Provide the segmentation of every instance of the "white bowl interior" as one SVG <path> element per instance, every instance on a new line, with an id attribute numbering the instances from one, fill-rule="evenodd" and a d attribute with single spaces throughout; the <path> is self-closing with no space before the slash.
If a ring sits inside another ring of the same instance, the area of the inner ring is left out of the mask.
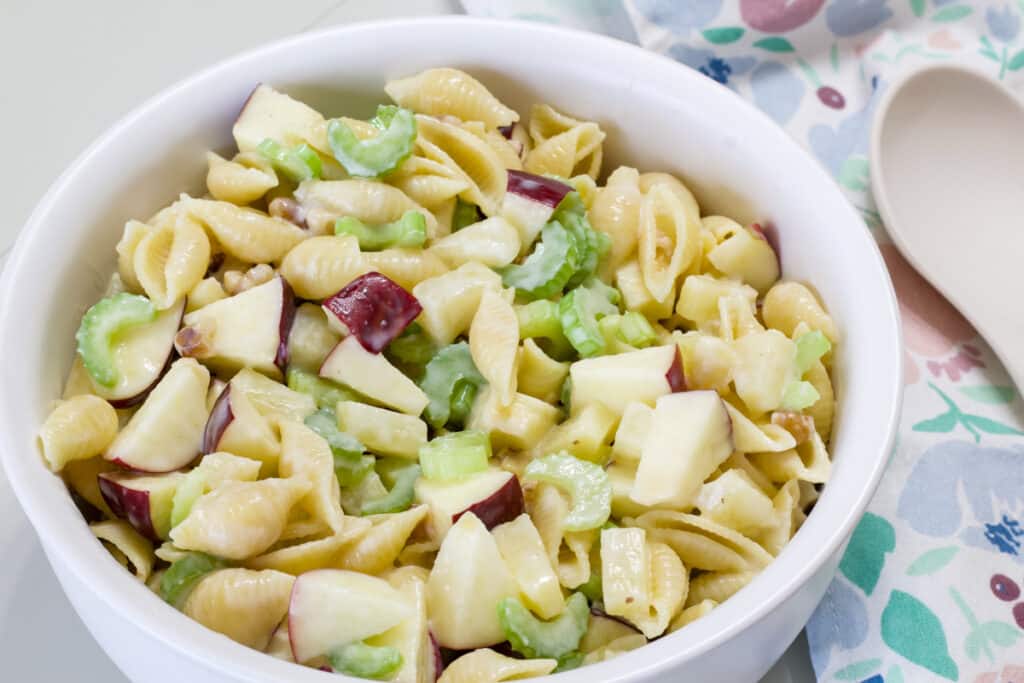
<path id="1" fill-rule="evenodd" d="M 888 453 L 901 391 L 899 330 L 891 288 L 879 255 L 864 225 L 824 172 L 768 119 L 711 80 L 656 55 L 600 37 L 535 26 L 450 19 L 355 26 L 295 38 L 226 62 L 160 95 L 126 118 L 79 159 L 41 202 L 11 258 L 5 277 L 0 347 L 2 351 L 3 458 L 12 483 L 45 545 L 110 603 L 167 644 L 197 657 L 214 659 L 244 680 L 321 680 L 318 673 L 290 667 L 230 643 L 171 611 L 118 568 L 89 534 L 59 481 L 45 470 L 36 452 L 35 432 L 61 388 L 72 359 L 73 337 L 83 310 L 98 298 L 115 264 L 113 249 L 128 218 L 145 218 L 184 192 L 202 192 L 206 149 L 229 150 L 231 123 L 253 85 L 262 80 L 309 102 L 327 115 L 366 115 L 382 100 L 384 80 L 440 64 L 465 68 L 526 116 L 532 103 L 546 102 L 573 115 L 598 120 L 607 132 L 605 170 L 619 163 L 680 174 L 692 185 L 705 211 L 773 222 L 781 238 L 784 275 L 813 283 L 838 323 L 844 339 L 837 356 L 838 419 L 833 443 L 834 476 L 813 514 L 782 556 L 751 585 L 708 616 L 679 634 L 602 665 L 601 680 L 615 680 L 697 654 L 732 635 L 791 593 L 843 543 L 873 490 Z"/>

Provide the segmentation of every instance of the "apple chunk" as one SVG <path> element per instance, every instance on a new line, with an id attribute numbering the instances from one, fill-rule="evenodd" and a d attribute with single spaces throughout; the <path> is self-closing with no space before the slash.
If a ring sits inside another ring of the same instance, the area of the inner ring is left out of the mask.
<path id="1" fill-rule="evenodd" d="M 474 514 L 466 514 L 451 528 L 441 546 L 427 582 L 427 604 L 434 635 L 441 646 L 454 649 L 469 649 L 489 646 L 504 641 L 506 636 L 499 620 L 497 605 L 502 599 L 518 596 L 518 586 L 508 569 L 500 553 L 496 542 L 483 523 Z"/>
<path id="2" fill-rule="evenodd" d="M 431 481 L 425 478 L 418 479 L 415 486 L 415 498 L 417 502 L 426 504 L 430 511 L 428 522 L 429 532 L 434 539 L 440 540 L 461 516 L 471 513 L 489 529 L 518 517 L 524 511 L 524 498 L 518 479 L 510 472 L 497 469 L 489 469 L 460 480 L 445 482 Z"/>
<path id="3" fill-rule="evenodd" d="M 250 94 L 236 120 L 232 130 L 239 152 L 254 152 L 264 139 L 270 138 L 290 147 L 306 142 L 325 152 L 330 152 L 327 142 L 325 120 L 321 114 L 307 105 L 273 89 L 265 84 L 260 84 Z"/>
<path id="4" fill-rule="evenodd" d="M 571 406 L 574 413 L 587 404 L 593 402 L 601 402 L 617 415 L 622 415 L 630 402 L 637 401 L 653 406 L 658 397 L 684 390 L 685 386 L 680 355 L 676 345 L 670 344 L 619 354 L 585 359 L 578 361 L 571 366 L 570 373 L 572 384 Z"/>
<path id="5" fill-rule="evenodd" d="M 204 454 L 223 451 L 260 461 L 263 465 L 264 475 L 274 471 L 280 454 L 280 442 L 270 423 L 257 409 L 244 391 L 239 391 L 233 380 L 222 392 L 215 403 L 204 428 L 202 440 L 202 450 Z"/>
<path id="6" fill-rule="evenodd" d="M 206 397 L 210 379 L 208 371 L 193 359 L 179 359 L 150 393 L 143 404 L 113 441 L 103 457 L 125 467 L 142 472 L 167 472 L 185 467 L 200 454 L 204 428 L 207 418 Z"/>
<path id="7" fill-rule="evenodd" d="M 293 587 L 289 607 L 289 636 L 294 657 L 297 662 L 304 663 L 324 655 L 337 648 L 385 632 L 414 614 L 411 606 L 407 604 L 405 597 L 383 579 L 347 570 L 323 569 L 304 573 L 297 578 Z"/>
<path id="8" fill-rule="evenodd" d="M 631 499 L 643 505 L 666 505 L 683 509 L 691 506 L 703 483 L 732 452 L 733 445 L 731 420 L 724 403 L 716 391 L 707 390 L 677 393 L 661 397 L 657 400 L 648 436 L 643 446 Z"/>
<path id="9" fill-rule="evenodd" d="M 142 535 L 154 541 L 166 539 L 171 526 L 171 516 L 175 492 L 185 475 L 177 472 L 153 476 L 141 475 L 122 472 L 103 472 L 97 476 L 99 488 L 104 500 L 114 515 L 125 520 Z"/>
<path id="10" fill-rule="evenodd" d="M 415 383 L 394 366 L 381 354 L 372 353 L 366 350 L 355 336 L 348 336 L 331 351 L 318 372 L 320 376 L 345 385 L 376 402 L 408 414 L 419 416 L 429 402 L 428 397 Z"/>
<path id="11" fill-rule="evenodd" d="M 186 315 L 184 325 L 175 338 L 175 347 L 182 356 L 196 358 L 217 371 L 230 374 L 246 367 L 279 378 L 288 362 L 287 343 L 295 312 L 295 301 L 291 288 L 282 277 L 276 278 L 231 297 L 216 301 Z"/>

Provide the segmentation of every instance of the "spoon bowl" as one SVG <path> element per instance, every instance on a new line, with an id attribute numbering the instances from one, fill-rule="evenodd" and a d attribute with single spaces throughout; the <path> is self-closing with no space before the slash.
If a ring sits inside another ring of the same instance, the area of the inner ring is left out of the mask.
<path id="1" fill-rule="evenodd" d="M 971 68 L 950 64 L 935 64 L 910 72 L 889 87 L 878 107 L 872 132 L 870 157 L 873 194 L 889 234 L 906 259 L 969 320 L 999 356 L 1018 388 L 1024 389 L 1024 105 L 1001 85 Z"/>

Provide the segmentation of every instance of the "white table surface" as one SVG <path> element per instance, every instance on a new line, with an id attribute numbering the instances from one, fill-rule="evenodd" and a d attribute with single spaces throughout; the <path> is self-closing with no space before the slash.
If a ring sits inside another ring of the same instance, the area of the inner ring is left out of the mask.
<path id="1" fill-rule="evenodd" d="M 0 224 L 0 255 L 5 256 L 31 209 L 57 175 L 103 130 L 140 102 L 183 77 L 222 58 L 283 36 L 330 25 L 379 18 L 458 12 L 456 0 L 174 0 L 73 0 L 57 3 L 4 0 L 0 4 L 0 59 L 3 87 L 0 91 L 0 119 L 4 136 L 4 163 L 0 165 L 0 187 L 4 188 L 5 219 Z M 0 611 L 0 660 L 4 671 L 3 680 L 20 683 L 128 683 L 87 633 L 63 594 L 22 511 L 18 507 L 5 476 L 0 472 Z M 814 680 L 803 635 L 761 683 L 806 683 Z"/>

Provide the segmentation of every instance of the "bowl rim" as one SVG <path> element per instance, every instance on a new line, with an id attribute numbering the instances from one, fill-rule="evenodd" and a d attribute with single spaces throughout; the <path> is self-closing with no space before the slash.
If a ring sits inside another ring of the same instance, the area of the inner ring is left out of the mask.
<path id="1" fill-rule="evenodd" d="M 635 70 L 641 63 L 649 67 L 646 76 L 654 81 L 653 73 L 665 74 L 729 108 L 741 112 L 745 122 L 787 154 L 802 172 L 819 178 L 823 193 L 819 198 L 845 227 L 861 226 L 860 233 L 845 238 L 860 241 L 865 251 L 864 274 L 882 277 L 886 295 L 878 315 L 885 327 L 876 331 L 892 354 L 887 366 L 892 370 L 884 396 L 877 396 L 879 422 L 869 437 L 875 446 L 858 491 L 851 492 L 841 506 L 838 498 L 823 496 L 818 508 L 829 509 L 830 528 L 816 535 L 798 533 L 777 558 L 742 591 L 711 614 L 687 628 L 688 641 L 673 633 L 639 649 L 585 669 L 552 675 L 551 679 L 566 683 L 594 680 L 624 681 L 641 676 L 651 676 L 710 651 L 767 616 L 801 587 L 843 546 L 877 488 L 894 444 L 903 395 L 903 348 L 895 293 L 876 242 L 835 182 L 811 155 L 764 113 L 732 91 L 664 55 L 599 34 L 536 23 L 448 15 L 440 17 L 401 19 L 346 24 L 304 33 L 269 42 L 214 63 L 151 96 L 104 131 L 58 177 L 35 206 L 9 255 L 0 283 L 0 350 L 17 327 L 10 313 L 17 283 L 32 268 L 25 257 L 40 225 L 68 187 L 80 181 L 83 167 L 123 133 L 167 102 L 249 62 L 264 60 L 320 41 L 382 31 L 471 29 L 478 32 L 517 33 L 525 40 L 549 39 L 573 42 L 582 51 L 601 50 L 617 54 Z M 78 517 L 76 525 L 66 505 L 54 505 L 43 478 L 52 476 L 39 460 L 21 457 L 8 429 L 0 435 L 0 458 L 18 500 L 48 553 L 74 572 L 78 580 L 94 589 L 117 615 L 174 652 L 226 675 L 229 680 L 265 681 L 292 680 L 313 683 L 327 680 L 321 672 L 273 659 L 204 628 L 174 609 L 148 610 L 159 600 L 150 590 L 122 570 L 94 540 Z M 0 389 L 0 419 L 8 420 L 8 406 L 19 399 L 6 381 Z M 795 558 L 799 546 L 802 556 L 787 575 L 780 572 L 784 558 Z M 812 514 L 804 529 L 820 526 L 812 522 L 826 514 Z M 358 680 L 332 674 L 334 681 Z M 725 622 L 724 613 L 736 616 Z M 8 375 L 5 363 L 0 377 Z"/>

